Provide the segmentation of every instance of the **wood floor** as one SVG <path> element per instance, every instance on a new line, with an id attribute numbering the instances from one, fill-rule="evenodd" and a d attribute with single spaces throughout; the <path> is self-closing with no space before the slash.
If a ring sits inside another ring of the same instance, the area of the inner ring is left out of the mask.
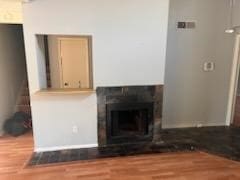
<path id="1" fill-rule="evenodd" d="M 33 145 L 31 134 L 18 138 L 5 137 L 0 139 L 0 180 L 65 180 L 63 179 L 72 180 L 80 179 L 83 180 L 162 180 L 160 179 L 169 180 L 175 179 L 180 180 L 203 180 L 207 179 L 212 180 L 240 180 L 240 163 L 229 160 L 201 152 L 181 153 L 175 153 L 152 155 L 146 155 L 130 157 L 108 159 L 91 161 L 79 162 L 56 165 L 30 168 L 25 166 L 32 152 L 32 143 Z"/>

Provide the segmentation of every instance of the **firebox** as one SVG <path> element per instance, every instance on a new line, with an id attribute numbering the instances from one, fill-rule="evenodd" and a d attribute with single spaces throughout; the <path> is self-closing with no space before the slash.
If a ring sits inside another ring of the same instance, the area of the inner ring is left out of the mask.
<path id="1" fill-rule="evenodd" d="M 117 103 L 113 104 L 108 104 L 107 107 L 107 143 L 109 144 L 126 143 L 130 143 L 138 141 L 144 141 L 144 140 L 148 141 L 152 139 L 153 133 L 153 103 Z"/>

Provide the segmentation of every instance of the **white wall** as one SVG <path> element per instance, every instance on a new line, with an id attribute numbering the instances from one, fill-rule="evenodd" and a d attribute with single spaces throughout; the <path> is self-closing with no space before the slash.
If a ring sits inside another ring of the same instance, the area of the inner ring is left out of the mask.
<path id="1" fill-rule="evenodd" d="M 5 120 L 11 116 L 12 116 L 15 108 L 17 98 L 23 79 L 26 75 L 24 45 L 23 40 L 22 27 L 19 25 L 0 25 L 0 83 L 1 81 L 0 90 L 0 136 L 3 132 L 2 128 Z"/>
<path id="2" fill-rule="evenodd" d="M 170 8 L 168 38 L 165 83 L 163 122 L 163 128 L 192 127 L 201 124 L 205 126 L 222 125 L 226 125 L 226 115 L 230 77 L 234 41 L 233 40 L 234 35 L 225 34 L 224 32 L 228 24 L 228 12 L 229 1 L 225 0 L 170 0 Z M 196 21 L 196 29 L 176 29 L 176 23 L 179 21 Z M 212 61 L 216 63 L 216 68 L 214 72 L 203 72 L 202 67 L 205 61 Z"/>
<path id="3" fill-rule="evenodd" d="M 166 44 L 169 0 L 83 0 L 42 0 L 33 2 L 24 5 L 24 14 L 25 38 L 30 89 L 32 95 L 38 90 L 46 84 L 42 74 L 44 68 L 42 65 L 42 58 L 38 58 L 35 34 L 85 35 L 91 35 L 93 38 L 93 57 L 94 87 L 103 86 L 140 85 L 163 84 L 164 78 Z M 90 96 L 86 96 L 82 102 L 82 96 L 73 98 L 69 96 L 65 97 L 57 96 L 54 101 L 50 98 L 40 97 L 32 99 L 32 109 L 35 140 L 35 147 L 40 148 L 60 146 L 84 145 L 97 143 L 97 129 L 96 94 Z M 73 136 L 72 130 L 69 126 L 69 119 L 75 124 L 94 124 L 94 126 L 86 126 L 86 131 L 80 131 L 71 142 Z M 58 141 L 57 136 L 68 139 L 68 142 Z M 66 102 L 67 106 L 61 105 L 57 106 L 56 101 L 63 104 Z M 90 103 L 89 108 L 82 110 L 80 109 Z M 52 143 L 46 143 L 50 137 Z M 45 110 L 39 111 L 43 105 Z M 68 119 L 69 114 L 75 114 Z M 61 133 L 66 130 L 64 137 Z M 86 141 L 83 141 L 83 137 L 86 137 Z M 91 132 L 95 132 L 93 137 Z M 79 108 L 75 107 L 79 104 Z M 62 113 L 66 112 L 66 116 Z M 50 126 L 47 122 L 51 122 Z M 44 131 L 41 127 L 45 127 Z"/>
<path id="4" fill-rule="evenodd" d="M 55 95 L 50 94 L 40 95 L 36 94 L 32 96 L 32 111 L 35 115 L 33 120 L 34 122 L 34 131 L 35 149 L 36 151 L 55 150 L 68 148 L 83 147 L 90 147 L 97 146 L 97 120 L 96 122 L 97 113 L 96 94 L 86 93 L 88 94 L 71 94 L 59 95 L 55 94 Z M 76 125 L 78 132 L 76 134 L 71 131 Z"/>

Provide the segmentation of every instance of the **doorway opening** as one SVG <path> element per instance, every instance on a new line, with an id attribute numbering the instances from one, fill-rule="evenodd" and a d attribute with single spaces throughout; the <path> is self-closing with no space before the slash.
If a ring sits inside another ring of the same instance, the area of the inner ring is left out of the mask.
<path id="1" fill-rule="evenodd" d="M 23 29 L 22 25 L 10 24 L 0 24 L 0 75 L 0 80 L 1 84 L 0 89 L 0 131 L 1 135 L 20 136 L 29 132 L 32 137 L 31 128 L 32 130 L 31 117 L 31 109 L 28 83 L 25 52 L 24 40 L 23 33 Z"/>

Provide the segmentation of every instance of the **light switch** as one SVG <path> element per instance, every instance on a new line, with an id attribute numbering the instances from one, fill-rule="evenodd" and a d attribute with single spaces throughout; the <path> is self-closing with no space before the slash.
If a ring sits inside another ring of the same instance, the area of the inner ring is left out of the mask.
<path id="1" fill-rule="evenodd" d="M 196 23 L 194 22 L 178 22 L 177 24 L 177 28 L 180 29 L 195 29 L 196 27 Z"/>
<path id="2" fill-rule="evenodd" d="M 180 29 L 185 29 L 186 27 L 186 22 L 178 22 L 177 27 Z"/>

